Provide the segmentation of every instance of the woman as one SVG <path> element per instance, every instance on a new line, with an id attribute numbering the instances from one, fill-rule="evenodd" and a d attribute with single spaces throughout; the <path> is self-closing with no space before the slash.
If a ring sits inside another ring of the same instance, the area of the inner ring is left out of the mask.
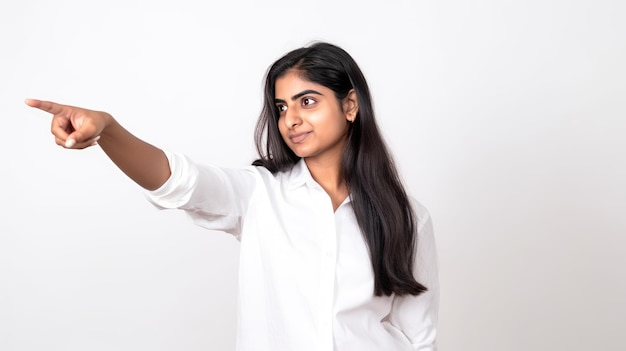
<path id="1" fill-rule="evenodd" d="M 144 188 L 149 199 L 159 208 L 178 208 L 186 211 L 197 224 L 208 229 L 225 231 L 236 236 L 241 245 L 240 255 L 237 350 L 435 350 L 438 307 L 438 287 L 436 253 L 430 217 L 426 209 L 407 195 L 377 125 L 366 80 L 353 58 L 343 49 L 329 43 L 316 43 L 289 52 L 272 65 L 266 75 L 264 105 L 257 125 L 256 140 L 259 157 L 251 166 L 238 169 L 226 169 L 208 165 L 198 165 L 184 156 L 163 151 L 135 137 L 106 113 L 37 100 L 26 100 L 27 104 L 53 114 L 52 131 L 58 144 L 67 148 L 83 148 L 98 144 L 127 175 Z"/>

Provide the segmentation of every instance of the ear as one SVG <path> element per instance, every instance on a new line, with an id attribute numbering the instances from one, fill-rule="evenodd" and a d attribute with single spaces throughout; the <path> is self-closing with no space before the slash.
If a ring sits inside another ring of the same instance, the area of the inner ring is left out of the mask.
<path id="1" fill-rule="evenodd" d="M 343 100 L 342 105 L 345 116 L 347 121 L 351 123 L 354 122 L 357 117 L 359 105 L 358 106 L 358 101 L 356 93 L 354 89 L 351 89 L 347 95 Z"/>

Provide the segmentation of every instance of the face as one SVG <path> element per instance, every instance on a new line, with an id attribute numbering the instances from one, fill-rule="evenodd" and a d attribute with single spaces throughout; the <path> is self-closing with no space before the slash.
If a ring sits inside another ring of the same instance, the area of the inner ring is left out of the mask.
<path id="1" fill-rule="evenodd" d="M 302 79 L 297 72 L 291 71 L 275 81 L 275 101 L 279 114 L 279 130 L 284 141 L 297 156 L 309 159 L 314 158 L 321 160 L 340 160 L 347 138 L 350 122 L 356 115 L 356 101 L 354 92 L 350 93 L 343 102 L 338 101 L 332 90 L 321 85 Z"/>

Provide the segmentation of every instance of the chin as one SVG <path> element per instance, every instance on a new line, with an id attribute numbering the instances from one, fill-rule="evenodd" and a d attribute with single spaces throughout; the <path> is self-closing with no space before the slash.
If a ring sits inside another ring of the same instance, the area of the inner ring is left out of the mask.
<path id="1" fill-rule="evenodd" d="M 291 148 L 292 152 L 297 156 L 301 158 L 303 158 L 311 156 L 310 153 L 307 152 L 303 150 L 296 148 Z"/>

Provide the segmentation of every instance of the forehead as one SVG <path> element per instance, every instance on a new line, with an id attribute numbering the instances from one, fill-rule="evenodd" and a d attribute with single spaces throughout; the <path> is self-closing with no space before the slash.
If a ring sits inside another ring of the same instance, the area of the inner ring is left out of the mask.
<path id="1" fill-rule="evenodd" d="M 282 76 L 276 80 L 275 87 L 275 98 L 285 100 L 289 99 L 293 96 L 305 90 L 312 89 L 326 94 L 330 90 L 322 85 L 310 81 L 303 78 L 302 74 L 300 72 L 293 70 L 288 71 Z"/>

